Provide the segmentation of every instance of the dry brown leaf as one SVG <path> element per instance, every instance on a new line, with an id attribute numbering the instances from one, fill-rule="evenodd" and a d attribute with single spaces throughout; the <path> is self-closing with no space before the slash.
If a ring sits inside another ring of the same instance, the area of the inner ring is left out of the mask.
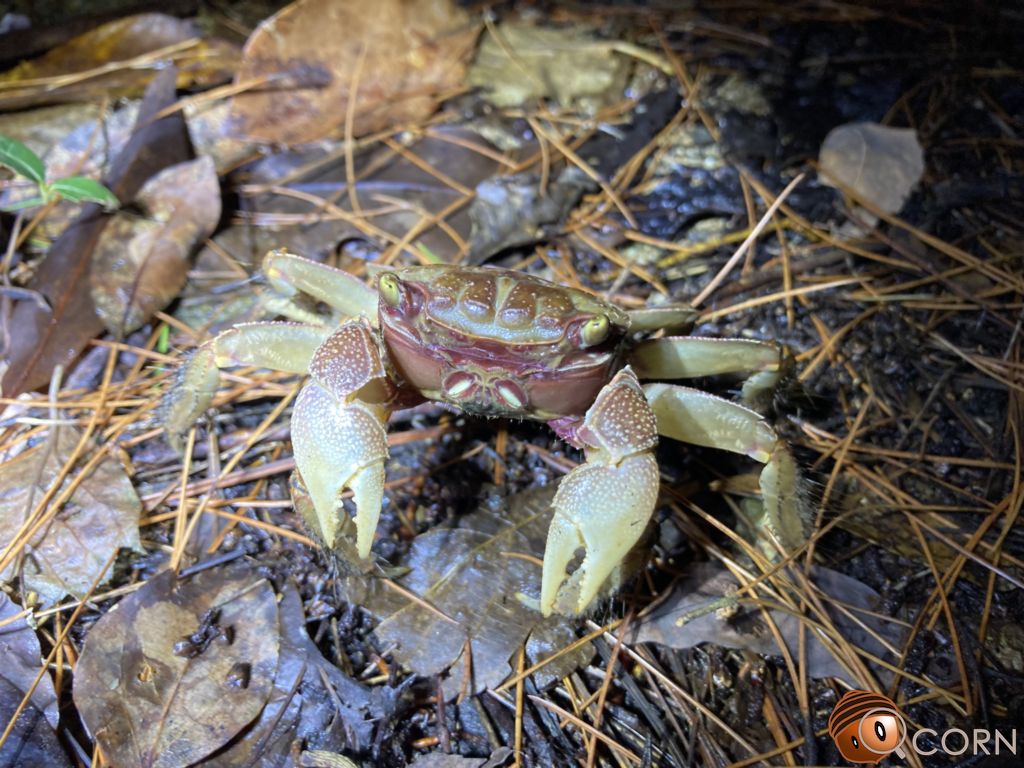
<path id="1" fill-rule="evenodd" d="M 212 234 L 220 218 L 221 204 L 220 188 L 212 159 L 203 157 L 167 168 L 147 181 L 135 199 L 145 214 L 119 212 L 106 227 L 96 246 L 90 271 L 90 291 L 96 310 L 111 333 L 123 336 L 139 328 L 156 312 L 167 306 L 185 285 L 190 253 Z"/>
<path id="2" fill-rule="evenodd" d="M 125 547 L 141 550 L 138 528 L 142 505 L 124 469 L 114 457 L 106 456 L 83 477 L 77 477 L 77 467 L 64 480 L 65 485 L 74 477 L 79 483 L 70 498 L 29 541 L 15 561 L 0 576 L 4 582 L 20 576 L 23 591 L 35 590 L 45 604 L 55 603 L 68 594 L 81 598 L 101 575 L 103 567 L 118 548 Z M 67 427 L 55 427 L 50 439 L 0 466 L 0 551 L 9 546 L 73 452 L 80 438 L 78 431 Z"/>
<path id="3" fill-rule="evenodd" d="M 106 67 L 117 62 L 127 62 L 137 57 L 200 37 L 201 33 L 195 23 L 159 13 L 147 13 L 116 20 L 76 37 L 38 58 L 27 61 L 0 75 L 0 85 L 9 85 L 0 89 L 0 110 L 17 109 L 58 102 L 81 101 L 138 94 L 168 63 L 169 57 L 161 58 L 144 67 Z M 199 41 L 173 55 L 178 69 L 177 84 L 179 88 L 208 87 L 226 81 L 238 66 L 239 53 L 236 47 L 222 40 Z M 40 87 L 39 80 L 45 80 L 46 87 Z M 9 87 L 24 82 L 24 87 Z"/>
<path id="4" fill-rule="evenodd" d="M 12 397 L 48 383 L 55 365 L 70 366 L 91 338 L 102 331 L 104 325 L 96 313 L 89 291 L 88 274 L 95 245 L 110 218 L 90 203 L 53 245 L 27 287 L 42 294 L 50 306 L 46 310 L 33 301 L 18 301 L 11 315 L 10 327 L 18 330 L 11 337 L 11 348 L 4 351 L 7 366 L 2 386 L 4 397 Z M 174 70 L 164 71 L 151 85 L 141 108 L 132 136 L 114 161 L 106 179 L 107 185 L 121 201 L 131 201 L 149 178 L 164 168 L 193 157 L 187 129 L 179 112 L 155 121 L 153 115 L 174 101 L 175 95 Z"/>
<path id="5" fill-rule="evenodd" d="M 361 135 L 408 121 L 420 120 L 435 112 L 438 96 L 463 84 L 464 64 L 475 43 L 478 28 L 452 0 L 350 0 L 341 4 L 332 0 L 298 0 L 262 23 L 247 41 L 236 83 L 253 83 L 253 89 L 235 97 L 233 105 L 234 133 L 257 141 L 297 143 L 319 139 L 344 123 L 354 75 L 359 72 L 353 133 Z"/>
<path id="6" fill-rule="evenodd" d="M 610 41 L 602 41 L 578 23 L 564 28 L 534 26 L 518 22 L 506 22 L 488 31 L 482 39 L 478 53 L 467 75 L 469 84 L 482 88 L 484 97 L 498 107 L 509 107 L 540 98 L 551 98 L 566 108 L 578 105 L 591 109 L 622 98 L 631 63 L 627 57 L 615 52 Z"/>
<path id="7" fill-rule="evenodd" d="M 272 691 L 279 658 L 280 635 L 276 596 L 270 584 L 244 566 L 223 570 L 209 570 L 181 582 L 170 570 L 154 578 L 99 619 L 90 630 L 75 671 L 73 697 L 81 715 L 111 764 L 124 768 L 167 768 L 189 766 L 224 746 L 261 713 Z"/>

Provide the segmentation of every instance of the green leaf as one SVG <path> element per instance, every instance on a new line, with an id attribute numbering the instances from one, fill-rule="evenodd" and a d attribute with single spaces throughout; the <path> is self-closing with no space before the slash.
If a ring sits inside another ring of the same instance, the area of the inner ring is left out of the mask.
<path id="1" fill-rule="evenodd" d="M 52 182 L 51 189 L 65 199 L 74 202 L 90 201 L 100 203 L 108 208 L 116 208 L 120 206 L 120 202 L 113 193 L 102 184 L 94 180 L 84 177 L 76 176 L 62 179 Z"/>
<path id="2" fill-rule="evenodd" d="M 42 161 L 32 150 L 22 143 L 11 138 L 0 135 L 0 163 L 12 169 L 15 173 L 39 184 L 45 182 L 45 167 Z"/>
<path id="3" fill-rule="evenodd" d="M 28 208 L 42 205 L 47 201 L 41 196 L 33 196 L 33 197 L 0 207 L 0 209 L 9 212 L 14 212 Z"/>

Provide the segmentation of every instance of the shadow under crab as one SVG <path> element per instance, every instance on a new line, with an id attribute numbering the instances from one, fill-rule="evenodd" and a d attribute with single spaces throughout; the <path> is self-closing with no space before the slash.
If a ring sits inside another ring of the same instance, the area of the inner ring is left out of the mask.
<path id="1" fill-rule="evenodd" d="M 639 379 L 686 379 L 726 373 L 748 373 L 741 398 L 748 404 L 759 401 L 779 380 L 783 354 L 776 343 L 673 335 L 633 343 L 634 333 L 683 326 L 693 315 L 685 306 L 627 312 L 590 294 L 512 270 L 442 265 L 410 267 L 380 274 L 375 290 L 348 273 L 277 250 L 265 257 L 263 271 L 280 296 L 272 308 L 295 322 L 260 322 L 236 326 L 201 345 L 187 361 L 167 398 L 166 427 L 175 443 L 213 401 L 222 367 L 248 365 L 310 375 L 297 399 L 292 419 L 292 436 L 297 472 L 313 503 L 317 536 L 339 551 L 344 533 L 341 493 L 350 488 L 356 505 L 356 553 L 367 559 L 382 506 L 387 448 L 386 425 L 393 411 L 430 400 L 470 414 L 545 421 L 563 439 L 584 451 L 587 460 L 563 478 L 552 503 L 554 514 L 546 542 L 539 607 L 542 613 L 583 613 L 641 537 L 656 506 L 660 478 L 653 451 L 660 436 L 746 455 L 764 465 L 759 479 L 764 511 L 753 527 L 768 555 L 797 546 L 804 540 L 797 467 L 787 447 L 761 415 L 744 405 L 695 389 L 663 382 L 641 385 Z M 299 300 L 303 294 L 331 307 L 332 318 L 316 316 Z M 566 573 L 579 547 L 586 553 L 577 569 Z"/>

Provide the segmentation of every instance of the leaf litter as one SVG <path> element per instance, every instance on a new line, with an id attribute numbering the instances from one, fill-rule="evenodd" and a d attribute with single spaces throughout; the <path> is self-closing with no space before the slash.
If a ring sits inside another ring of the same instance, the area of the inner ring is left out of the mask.
<path id="1" fill-rule="evenodd" d="M 0 748 L 0 765 L 32 765 L 61 767 L 71 765 L 56 735 L 59 719 L 57 695 L 51 678 L 41 670 L 42 659 L 39 641 L 24 611 L 5 594 L 0 593 L 0 656 L 4 661 L 0 671 L 0 722 L 7 724 L 14 720 L 11 735 Z M 14 719 L 20 705 L 22 710 Z"/>
<path id="2" fill-rule="evenodd" d="M 539 596 L 540 566 L 552 513 L 550 505 L 555 489 L 544 488 L 497 500 L 462 518 L 457 528 L 434 528 L 414 538 L 407 554 L 394 567 L 409 571 L 398 583 L 420 601 L 380 587 L 379 583 L 354 574 L 347 577 L 344 587 L 347 601 L 361 604 L 380 620 L 373 634 L 381 646 L 391 648 L 395 659 L 421 676 L 433 676 L 449 671 L 444 693 L 449 698 L 496 688 L 514 672 L 514 654 L 528 641 L 532 659 L 551 661 L 542 681 L 560 678 L 591 658 L 594 652 L 588 643 L 563 656 L 555 651 L 565 645 L 564 620 L 557 616 L 544 619 L 534 606 Z"/>
<path id="3" fill-rule="evenodd" d="M 138 529 L 142 505 L 130 479 L 115 455 L 103 454 L 98 462 L 82 460 L 65 475 L 65 469 L 82 437 L 78 430 L 67 426 L 54 426 L 43 443 L 0 465 L 0 551 L 6 552 L 18 541 L 18 557 L 0 573 L 0 580 L 9 583 L 17 579 L 23 589 L 37 593 L 43 605 L 52 605 L 68 595 L 83 599 L 92 584 L 110 577 L 108 564 L 121 547 L 142 551 Z M 38 506 L 48 494 L 52 499 L 71 483 L 75 484 L 74 490 L 60 509 Z M 84 456 L 106 449 L 88 443 Z"/>
<path id="4" fill-rule="evenodd" d="M 394 196 L 375 182 L 372 157 L 397 156 L 441 121 L 492 139 L 497 169 L 541 188 L 586 162 L 597 177 L 565 211 L 524 217 L 521 246 L 494 236 L 474 255 L 607 292 L 632 307 L 647 305 L 653 279 L 675 300 L 698 294 L 798 166 L 806 166 L 829 130 L 849 120 L 915 126 L 942 195 L 925 186 L 910 191 L 901 221 L 888 213 L 856 243 L 845 240 L 841 196 L 810 178 L 791 196 L 742 266 L 715 293 L 700 332 L 780 338 L 793 346 L 801 379 L 817 400 L 783 426 L 821 493 L 822 536 L 814 542 L 815 569 L 760 573 L 757 599 L 809 599 L 849 591 L 910 624 L 887 688 L 867 666 L 847 682 L 886 689 L 917 722 L 1004 721 L 1019 674 L 1010 586 L 1020 582 L 1016 522 L 1020 335 L 1013 334 L 1021 286 L 1010 268 L 1019 237 L 1010 200 L 1020 162 L 1001 128 L 1018 122 L 1006 77 L 977 65 L 962 83 L 982 95 L 972 100 L 898 46 L 898 68 L 872 30 L 901 28 L 892 20 L 855 14 L 827 28 L 784 11 L 710 10 L 702 20 L 650 10 L 594 27 L 572 12 L 544 23 L 588 29 L 607 58 L 620 57 L 616 36 L 671 59 L 672 78 L 633 69 L 678 98 L 646 138 L 626 119 L 649 108 L 609 100 L 595 116 L 575 96 L 494 109 L 465 93 L 425 119 L 386 114 L 385 137 L 359 123 L 377 69 L 357 47 L 332 82 L 358 95 L 354 108 L 317 107 L 301 130 L 342 139 L 280 174 L 271 168 L 284 155 L 270 147 L 262 189 L 246 189 L 248 167 L 224 179 L 229 195 L 301 194 L 306 208 L 238 207 L 230 212 L 237 236 L 205 251 L 203 280 L 193 297 L 246 294 L 257 242 L 302 240 L 302 249 L 362 273 L 362 260 L 407 263 L 431 257 L 462 258 L 474 239 L 460 223 L 436 249 L 422 240 L 452 221 L 492 178 Z M 295 575 L 310 618 L 284 586 L 280 604 L 293 601 L 292 625 L 309 626 L 314 639 L 293 642 L 311 653 L 284 675 L 286 639 L 278 637 L 278 666 L 260 713 L 205 760 L 237 764 L 342 764 L 338 752 L 384 766 L 413 764 L 424 749 L 477 755 L 431 755 L 426 762 L 466 764 L 513 744 L 523 766 L 578 760 L 712 765 L 733 761 L 837 762 L 822 722 L 842 685 L 814 674 L 833 671 L 810 646 L 784 662 L 750 656 L 780 650 L 712 625 L 680 640 L 674 622 L 694 599 L 668 586 L 706 557 L 752 567 L 727 539 L 728 508 L 706 487 L 732 468 L 667 442 L 660 448 L 666 501 L 652 561 L 624 619 L 590 623 L 600 662 L 533 668 L 581 637 L 582 628 L 564 623 L 538 648 L 536 634 L 507 647 L 490 637 L 515 614 L 510 604 L 450 605 L 456 625 L 375 580 L 381 596 L 367 598 L 388 634 L 383 641 L 363 611 L 340 598 L 331 565 L 313 561 L 279 475 L 289 469 L 286 426 L 263 424 L 269 400 L 290 392 L 289 378 L 244 370 L 226 376 L 212 430 L 198 429 L 194 456 L 184 469 L 160 449 L 146 419 L 170 361 L 163 353 L 193 336 L 172 319 L 174 332 L 149 325 L 123 343 L 109 392 L 62 395 L 59 406 L 70 421 L 95 416 L 103 435 L 123 444 L 146 504 L 147 555 L 125 557 L 113 591 L 147 588 L 179 534 L 166 521 L 202 512 L 225 523 L 219 549 L 194 567 L 216 572 L 215 561 L 253 556 L 259 575 Z M 475 548 L 500 557 L 538 551 L 450 531 L 419 533 L 438 521 L 488 525 L 473 509 L 484 479 L 512 491 L 539 486 L 565 467 L 559 443 L 520 424 L 477 424 L 427 410 L 395 419 L 392 451 L 414 470 L 391 481 L 377 549 L 394 565 L 435 552 L 448 573 L 405 574 L 405 589 L 441 596 L 456 582 L 487 597 Z M 2 425 L 7 440 L 37 449 L 39 399 L 30 395 Z M 208 654 L 222 621 L 199 606 L 190 609 L 185 648 Z M 702 139 L 688 144 L 696 163 L 651 173 L 672 151 L 660 132 L 664 126 Z M 908 43 L 939 32 L 944 45 L 971 29 L 939 15 L 915 26 Z M 776 55 L 808 45 L 829 63 L 791 73 Z M 313 683 L 342 668 L 364 681 L 340 698 Z M 235 85 L 263 96 L 280 95 L 280 79 L 262 72 Z M 756 110 L 717 98 L 733 82 L 763 95 Z M 85 620 L 61 649 L 71 661 L 99 626 Z M 884 515 L 899 535 L 861 536 L 867 512 Z M 829 611 L 801 623 L 827 623 L 852 639 L 862 630 Z M 59 635 L 64 604 L 40 613 L 45 640 Z M 616 628 L 649 628 L 662 619 L 662 642 L 640 642 Z M 822 563 L 856 577 L 873 592 L 823 577 Z M 335 215 L 334 202 L 348 219 L 303 240 L 302 234 Z M 302 745 L 272 723 L 304 722 Z M 458 460 L 435 476 L 431 460 L 454 452 Z M 99 597 L 84 616 L 116 616 Z M 762 633 L 743 603 L 734 618 Z M 788 650 L 795 632 L 774 612 Z M 849 639 L 836 640 L 844 659 L 857 658 Z M 55 680 L 66 693 L 66 665 L 54 664 Z M 625 86 L 631 98 L 644 90 L 636 76 Z M 327 40 L 327 52 L 360 38 Z M 88 740 L 62 725 L 62 744 L 70 739 Z M 428 161 L 446 175 L 457 165 Z M 235 452 L 222 479 L 220 460 Z M 724 172 L 710 177 L 709 158 Z"/>

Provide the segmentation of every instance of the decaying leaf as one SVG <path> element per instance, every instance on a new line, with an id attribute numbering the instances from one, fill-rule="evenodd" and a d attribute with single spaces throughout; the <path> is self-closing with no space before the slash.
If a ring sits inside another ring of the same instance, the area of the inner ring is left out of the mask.
<path id="1" fill-rule="evenodd" d="M 226 570 L 208 570 L 180 583 L 170 570 L 154 578 L 99 619 L 89 632 L 75 672 L 73 695 L 77 708 L 111 764 L 124 767 L 166 768 L 191 765 L 224 746 L 261 713 L 273 691 L 281 644 L 276 596 L 270 583 L 243 566 Z"/>
<path id="2" fill-rule="evenodd" d="M 737 591 L 739 584 L 725 567 L 716 562 L 698 564 L 664 602 L 636 625 L 633 640 L 637 642 L 653 642 L 679 649 L 688 648 L 706 642 L 766 655 L 779 655 L 778 646 L 758 607 L 735 606 L 719 611 L 705 612 L 705 606 Z M 849 643 L 883 659 L 888 653 L 882 644 L 872 636 L 872 631 L 897 648 L 902 647 L 902 628 L 898 625 L 883 621 L 873 615 L 880 598 L 873 590 L 857 580 L 826 568 L 817 567 L 812 570 L 812 582 L 824 593 L 834 625 Z M 815 678 L 836 677 L 857 683 L 813 631 L 806 631 L 807 675 Z M 776 610 L 769 610 L 791 654 L 796 658 L 802 622 L 791 614 Z M 840 605 L 849 606 L 852 618 L 839 609 Z"/>
<path id="3" fill-rule="evenodd" d="M 419 756 L 411 763 L 410 768 L 497 768 L 505 764 L 514 753 L 509 747 L 500 747 L 488 758 L 469 758 L 458 755 L 438 753 L 431 753 Z"/>
<path id="4" fill-rule="evenodd" d="M 13 87 L 0 91 L 0 110 L 21 109 L 42 104 L 69 101 L 85 101 L 138 94 L 172 58 L 178 69 L 177 83 L 180 88 L 213 86 L 230 78 L 238 63 L 239 53 L 236 47 L 222 40 L 198 40 L 200 31 L 195 23 L 159 13 L 147 13 L 112 21 L 73 39 L 42 56 L 25 62 L 0 75 L 0 83 L 9 84 L 48 79 L 47 88 L 28 83 L 22 88 Z M 169 49 L 164 56 L 155 59 L 146 66 L 113 66 L 117 62 L 125 62 L 162 49 Z"/>
<path id="5" fill-rule="evenodd" d="M 10 733 L 0 749 L 0 766 L 15 768 L 19 766 L 45 766 L 49 768 L 70 768 L 71 764 L 53 729 L 33 702 L 29 702 L 15 719 L 14 715 L 23 697 L 23 692 L 4 677 L 0 677 L 0 723 L 9 724 L 14 721 Z"/>
<path id="6" fill-rule="evenodd" d="M 5 582 L 20 576 L 23 590 L 36 590 L 45 604 L 55 603 L 68 594 L 81 598 L 101 575 L 103 567 L 118 548 L 125 547 L 141 550 L 138 528 L 142 505 L 124 469 L 113 456 L 102 458 L 83 478 L 76 475 L 83 470 L 83 460 L 65 477 L 64 484 L 76 480 L 77 486 L 68 501 L 29 540 L 18 557 L 0 576 Z M 76 430 L 66 427 L 55 427 L 48 440 L 0 466 L 0 550 L 9 546 L 70 457 L 81 437 Z M 84 454 L 86 460 L 90 454 L 88 447 Z"/>
<path id="7" fill-rule="evenodd" d="M 58 768 L 71 765 L 55 733 L 59 718 L 57 697 L 49 673 L 44 673 L 14 723 L 11 732 L 0 748 L 0 766 L 51 766 Z M 0 722 L 10 723 L 17 709 L 32 686 L 42 666 L 40 645 L 35 632 L 28 624 L 25 618 L 15 619 L 22 609 L 4 594 L 0 592 L 0 622 L 8 622 L 0 626 L 0 659 L 4 660 L 0 668 Z"/>
<path id="8" fill-rule="evenodd" d="M 90 298 L 88 277 L 94 248 L 110 218 L 95 204 L 88 204 L 55 242 L 27 287 L 43 296 L 49 304 L 49 311 L 31 301 L 17 302 L 11 316 L 11 327 L 16 328 L 10 349 L 5 351 L 7 367 L 3 380 L 4 397 L 13 397 L 47 383 L 56 364 L 69 367 L 91 338 L 102 331 L 103 325 Z M 133 134 L 112 165 L 106 184 L 123 203 L 131 201 L 149 178 L 164 168 L 192 158 L 192 151 L 184 121 L 179 112 L 155 121 L 152 116 L 175 100 L 175 72 L 169 68 L 155 79 L 148 90 Z"/>
<path id="9" fill-rule="evenodd" d="M 470 84 L 482 88 L 484 97 L 499 107 L 512 107 L 537 98 L 552 98 L 563 106 L 598 106 L 621 98 L 630 66 L 630 59 L 612 52 L 609 41 L 602 41 L 578 25 L 562 28 L 532 26 L 524 23 L 509 22 L 499 25 L 485 34 L 467 77 Z"/>
<path id="10" fill-rule="evenodd" d="M 298 0 L 262 23 L 247 41 L 236 83 L 252 83 L 252 89 L 235 97 L 232 110 L 236 134 L 259 141 L 297 143 L 321 138 L 345 122 L 350 97 L 355 98 L 354 133 L 359 135 L 428 116 L 436 109 L 438 96 L 462 84 L 464 64 L 474 45 L 477 28 L 453 0 L 351 0 L 342 4 L 331 0 Z M 354 95 L 350 94 L 354 79 L 358 79 Z"/>
<path id="11" fill-rule="evenodd" d="M 520 595 L 537 598 L 541 574 L 536 558 L 542 558 L 550 518 L 554 488 L 543 488 L 511 497 L 499 508 L 483 508 L 461 520 L 459 528 L 430 530 L 415 539 L 407 556 L 397 564 L 410 570 L 400 583 L 434 609 L 384 591 L 382 596 L 371 593 L 366 608 L 383 619 L 374 632 L 382 647 L 394 648 L 394 658 L 420 675 L 436 675 L 451 667 L 445 690 L 452 697 L 462 689 L 477 692 L 497 686 L 511 674 L 513 656 L 532 632 L 539 637 L 539 653 L 553 645 L 547 634 L 566 621 L 561 617 L 544 618 L 520 599 Z M 468 641 L 472 653 L 472 682 L 464 685 L 462 678 L 467 666 L 463 653 Z"/>
<path id="12" fill-rule="evenodd" d="M 23 610 L 4 593 L 0 593 L 0 622 L 11 622 L 0 625 L 0 657 L 5 661 L 0 668 L 0 678 L 24 695 L 32 686 L 42 665 L 41 648 L 35 632 L 24 617 L 18 619 L 14 618 Z M 35 710 L 42 715 L 52 728 L 57 728 L 59 717 L 57 696 L 49 674 L 44 674 L 35 686 L 30 699 Z M 0 766 L 6 764 L 0 755 Z"/>
<path id="13" fill-rule="evenodd" d="M 889 213 L 898 212 L 913 189 L 921 179 L 924 169 L 923 151 L 918 141 L 915 130 L 895 128 L 871 123 L 851 123 L 834 128 L 826 137 L 821 147 L 818 161 L 825 184 L 839 183 L 855 192 L 858 196 Z"/>
<path id="14" fill-rule="evenodd" d="M 122 337 L 139 327 L 176 297 L 185 284 L 189 257 L 196 246 L 212 234 L 221 216 L 220 189 L 212 159 L 203 157 L 167 168 L 147 181 L 135 199 L 143 211 L 142 217 L 137 212 L 117 214 L 107 226 L 96 245 L 90 272 L 90 292 L 97 311 L 111 333 Z"/>
<path id="15" fill-rule="evenodd" d="M 394 705 L 393 689 L 378 687 L 371 690 L 344 675 L 338 668 L 324 659 L 306 633 L 301 601 L 294 587 L 288 585 L 283 591 L 279 603 L 280 656 L 269 700 L 255 721 L 225 750 L 202 762 L 203 766 L 223 768 L 264 765 L 286 765 L 295 741 L 308 750 L 337 753 L 343 750 L 361 751 L 371 746 L 374 722 L 389 715 Z"/>

